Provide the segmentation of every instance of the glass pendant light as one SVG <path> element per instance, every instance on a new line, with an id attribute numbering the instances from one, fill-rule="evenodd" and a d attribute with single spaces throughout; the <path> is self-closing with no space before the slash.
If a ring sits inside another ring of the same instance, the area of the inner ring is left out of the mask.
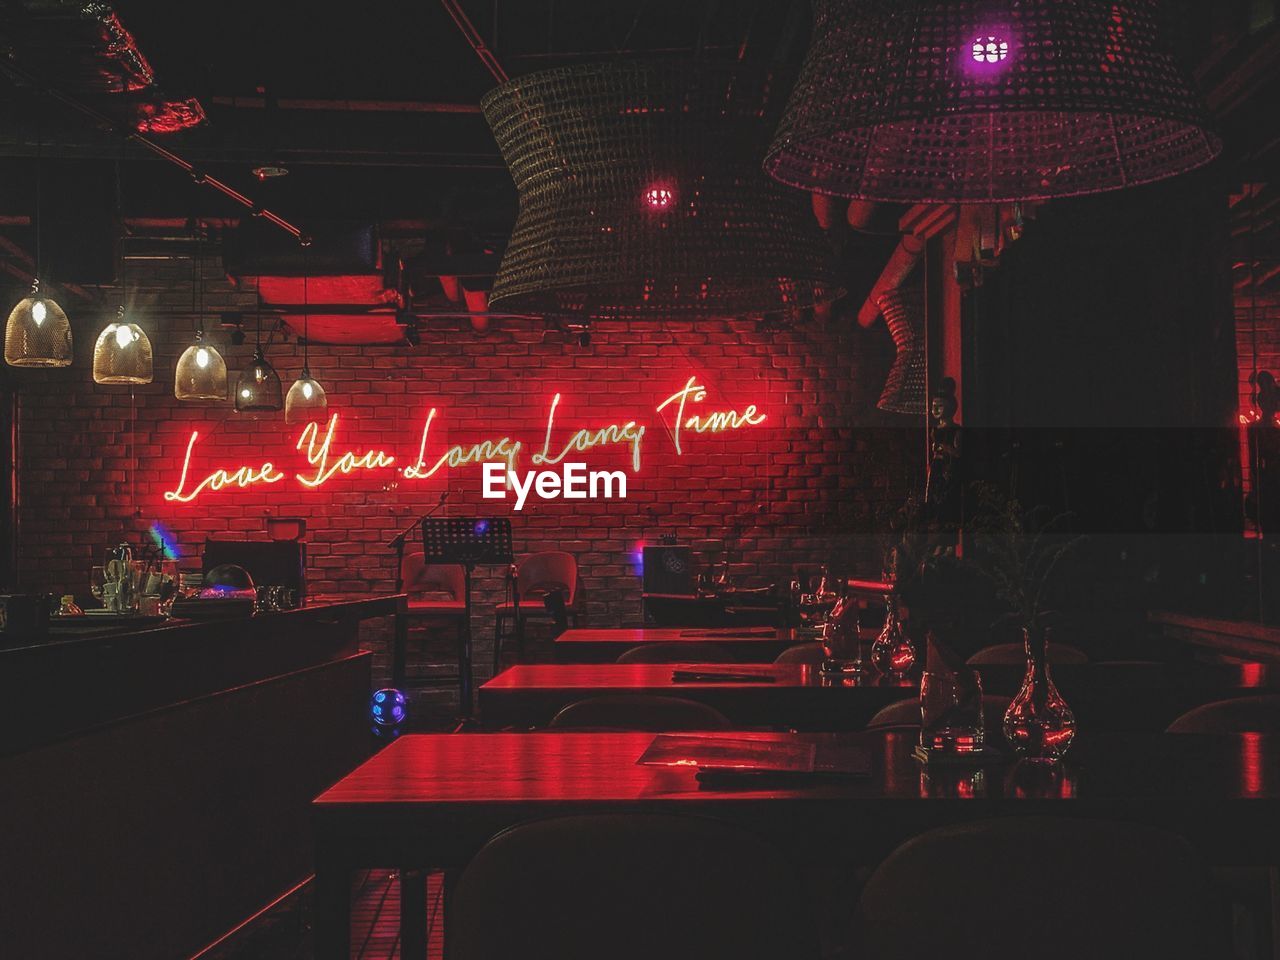
<path id="1" fill-rule="evenodd" d="M 202 246 L 198 245 L 196 255 L 193 259 L 193 302 L 196 309 L 197 323 L 194 343 L 186 349 L 179 359 L 175 371 L 174 395 L 180 401 L 221 401 L 227 399 L 228 377 L 225 361 L 217 350 L 204 342 L 203 309 L 203 280 L 200 267 Z"/>
<path id="2" fill-rule="evenodd" d="M 312 376 L 309 369 L 309 301 L 307 292 L 308 272 L 304 269 L 304 321 L 303 344 L 303 366 L 300 377 L 290 387 L 285 402 L 285 423 L 310 422 L 324 419 L 327 413 L 327 396 L 322 386 Z"/>
<path id="3" fill-rule="evenodd" d="M 41 178 L 42 162 L 38 154 L 36 179 L 35 240 L 35 261 L 36 275 L 33 279 L 31 294 L 19 302 L 10 313 L 6 325 L 4 347 L 6 364 L 17 367 L 66 367 L 72 364 L 72 331 L 66 314 L 56 302 L 39 292 L 39 278 L 41 263 Z"/>
<path id="4" fill-rule="evenodd" d="M 237 412 L 272 412 L 280 410 L 283 406 L 282 389 L 280 378 L 272 366 L 266 361 L 261 342 L 261 317 L 259 313 L 258 319 L 257 342 L 252 363 L 240 374 L 235 389 L 234 405 Z"/>

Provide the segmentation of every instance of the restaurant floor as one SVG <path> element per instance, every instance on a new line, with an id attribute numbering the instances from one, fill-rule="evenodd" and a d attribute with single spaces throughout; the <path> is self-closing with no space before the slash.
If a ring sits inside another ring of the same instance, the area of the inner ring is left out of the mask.
<path id="1" fill-rule="evenodd" d="M 237 931 L 220 944 L 200 956 L 199 960 L 309 960 L 313 957 L 312 937 L 312 885 L 307 884 Z M 392 869 L 378 869 L 359 874 L 353 882 L 351 960 L 400 960 L 399 935 L 400 886 Z M 442 925 L 438 922 L 441 899 L 441 875 L 429 877 L 427 892 L 428 960 L 442 958 Z"/>

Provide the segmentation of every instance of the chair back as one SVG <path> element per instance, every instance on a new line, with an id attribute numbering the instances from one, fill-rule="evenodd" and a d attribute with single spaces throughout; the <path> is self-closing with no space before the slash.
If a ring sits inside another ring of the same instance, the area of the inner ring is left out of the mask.
<path id="1" fill-rule="evenodd" d="M 853 956 L 870 960 L 925 960 L 1033 955 L 1040 960 L 1132 960 L 1137 957 L 1190 960 L 1219 955 L 1209 949 L 1206 877 L 1187 844 L 1178 837 L 1143 825 L 1092 820 L 1039 817 L 1010 817 L 932 830 L 901 845 L 876 869 L 863 890 L 857 913 Z"/>
<path id="2" fill-rule="evenodd" d="M 579 609 L 580 599 L 580 581 L 577 562 L 572 554 L 561 551 L 545 551 L 528 555 L 517 563 L 518 587 L 522 602 L 526 599 L 539 599 L 550 591 L 559 589 L 567 591 L 566 608 L 572 611 Z"/>
<path id="3" fill-rule="evenodd" d="M 825 658 L 822 645 L 816 642 L 793 645 L 782 652 L 776 657 L 774 663 L 781 664 L 795 664 L 815 666 L 820 666 Z"/>
<path id="4" fill-rule="evenodd" d="M 696 641 L 673 641 L 641 645 L 624 651 L 617 659 L 617 663 L 728 663 L 737 662 L 736 658 L 722 647 L 716 644 Z"/>
<path id="5" fill-rule="evenodd" d="M 404 555 L 401 566 L 400 575 L 402 592 L 412 595 L 433 594 L 446 594 L 449 600 L 463 600 L 465 592 L 465 572 L 461 564 L 427 564 L 422 553 Z"/>
<path id="6" fill-rule="evenodd" d="M 989 646 L 974 653 L 966 662 L 968 666 L 998 666 L 1021 665 L 1026 662 L 1026 653 L 1024 645 L 1019 642 Z M 1070 645 L 1051 642 L 1048 646 L 1048 660 L 1051 665 L 1076 665 L 1089 663 L 1087 655 L 1078 648 Z"/>
<path id="7" fill-rule="evenodd" d="M 1280 733 L 1280 695 L 1258 695 L 1213 702 L 1195 708 L 1176 719 L 1168 728 L 1169 733 L 1230 734 L 1241 733 L 1254 733 L 1273 734 Z"/>
<path id="8" fill-rule="evenodd" d="M 710 819 L 632 813 L 565 817 L 521 824 L 494 837 L 465 868 L 458 882 L 447 918 L 455 960 L 603 960 L 705 960 L 712 957 L 739 960 L 815 960 L 819 954 L 795 867 L 774 847 L 748 831 Z"/>
<path id="9" fill-rule="evenodd" d="M 867 730 L 889 728 L 920 727 L 922 718 L 919 697 L 912 697 L 889 704 L 878 711 L 867 724 Z M 985 734 L 989 736 L 997 734 L 1001 731 L 1004 714 L 1012 699 L 1005 696 L 984 694 L 982 708 Z"/>
<path id="10" fill-rule="evenodd" d="M 558 729 L 577 729 L 647 731 L 659 732 L 666 731 L 724 730 L 732 728 L 729 719 L 711 706 L 684 698 L 659 695 L 622 694 L 592 697 L 577 701 L 562 708 L 551 720 L 549 726 Z"/>

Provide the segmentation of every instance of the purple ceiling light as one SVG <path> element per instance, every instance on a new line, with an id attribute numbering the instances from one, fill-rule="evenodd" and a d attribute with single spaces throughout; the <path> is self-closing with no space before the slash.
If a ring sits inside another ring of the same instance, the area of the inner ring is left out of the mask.
<path id="1" fill-rule="evenodd" d="M 1037 199 L 1103 192 L 1167 178 L 1205 165 L 1221 151 L 1221 140 L 1208 129 L 1204 112 L 1163 38 L 1156 0 L 1003 0 L 816 0 L 814 36 L 801 74 L 765 160 L 765 171 L 783 183 L 825 194 L 894 202 L 988 202 Z"/>

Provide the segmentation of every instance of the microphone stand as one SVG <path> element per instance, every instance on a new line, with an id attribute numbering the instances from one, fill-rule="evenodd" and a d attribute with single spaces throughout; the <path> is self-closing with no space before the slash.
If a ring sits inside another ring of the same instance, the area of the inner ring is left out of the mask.
<path id="1" fill-rule="evenodd" d="M 395 592 L 400 593 L 404 589 L 403 572 L 403 560 L 405 544 L 409 535 L 421 525 L 423 521 L 434 515 L 447 500 L 448 492 L 444 491 L 441 495 L 437 503 L 427 512 L 419 517 L 410 525 L 401 531 L 384 545 L 389 549 L 395 549 L 397 565 L 396 585 Z"/>

